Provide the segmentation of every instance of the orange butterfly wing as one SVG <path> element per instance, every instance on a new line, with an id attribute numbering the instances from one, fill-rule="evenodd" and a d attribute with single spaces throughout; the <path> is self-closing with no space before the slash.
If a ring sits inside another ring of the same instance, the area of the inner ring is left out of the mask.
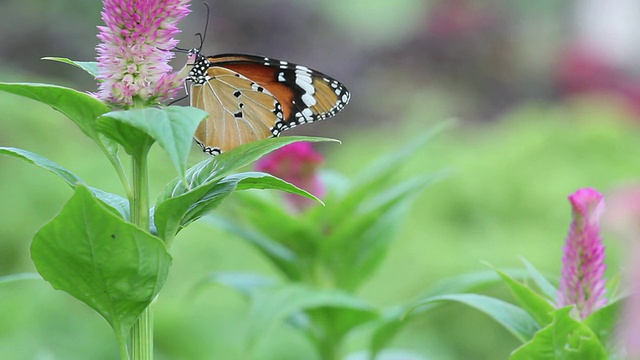
<path id="1" fill-rule="evenodd" d="M 214 155 L 251 141 L 278 136 L 283 131 L 301 124 L 330 118 L 345 107 L 351 95 L 341 83 L 321 73 L 302 66 L 283 61 L 250 55 L 225 54 L 202 58 L 193 64 L 194 69 L 199 69 L 202 74 L 196 77 L 191 72 L 189 79 L 193 81 L 191 93 L 191 105 L 209 112 L 210 116 L 201 124 L 196 133 L 196 141 L 203 147 L 204 151 Z"/>

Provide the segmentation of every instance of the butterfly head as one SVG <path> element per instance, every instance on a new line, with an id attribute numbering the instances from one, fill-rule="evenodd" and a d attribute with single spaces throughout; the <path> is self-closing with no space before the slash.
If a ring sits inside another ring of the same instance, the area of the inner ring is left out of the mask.
<path id="1" fill-rule="evenodd" d="M 206 72 L 210 65 L 209 61 L 201 52 L 199 48 L 194 48 L 188 51 L 187 65 L 184 67 L 189 69 L 187 78 L 192 81 L 198 83 L 204 83 L 206 80 Z"/>

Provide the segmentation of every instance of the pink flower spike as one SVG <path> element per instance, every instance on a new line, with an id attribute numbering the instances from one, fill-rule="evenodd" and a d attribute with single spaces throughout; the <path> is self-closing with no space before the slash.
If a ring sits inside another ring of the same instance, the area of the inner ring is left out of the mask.
<path id="1" fill-rule="evenodd" d="M 256 164 L 256 170 L 271 174 L 309 192 L 319 198 L 322 198 L 325 194 L 325 188 L 317 173 L 317 169 L 324 161 L 323 156 L 314 150 L 310 143 L 302 142 L 297 142 L 285 146 L 260 159 Z M 286 198 L 290 206 L 297 211 L 303 211 L 314 203 L 313 200 L 296 195 L 287 193 Z"/>
<path id="2" fill-rule="evenodd" d="M 594 189 L 586 188 L 577 191 L 568 197 L 572 207 L 572 221 L 566 243 L 563 249 L 563 265 L 558 297 L 558 306 L 562 307 L 575 304 L 580 318 L 584 319 L 592 313 L 606 304 L 604 274 L 606 267 L 605 262 L 605 248 L 599 235 L 600 231 L 599 221 L 605 207 L 602 195 Z"/>
<path id="3" fill-rule="evenodd" d="M 103 42 L 97 48 L 99 90 L 97 95 L 99 99 L 116 107 L 128 108 L 136 102 L 151 105 L 173 97 L 183 83 L 173 72 L 168 63 L 174 55 L 170 50 L 176 46 L 177 42 L 174 38 L 180 31 L 176 24 L 190 12 L 188 6 L 189 0 L 103 0 L 104 9 L 101 15 L 106 26 L 97 26 L 100 31 L 98 38 Z"/>

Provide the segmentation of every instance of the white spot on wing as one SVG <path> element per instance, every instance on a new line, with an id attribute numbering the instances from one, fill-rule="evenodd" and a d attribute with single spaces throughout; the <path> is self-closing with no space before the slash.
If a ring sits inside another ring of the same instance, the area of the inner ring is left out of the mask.
<path id="1" fill-rule="evenodd" d="M 313 113 L 311 109 L 309 108 L 304 108 L 306 109 L 302 110 L 302 114 L 304 117 L 306 121 L 312 121 L 312 117 Z"/>
<path id="2" fill-rule="evenodd" d="M 315 93 L 315 89 L 311 82 L 311 77 L 307 76 L 303 76 L 297 75 L 295 81 L 297 85 L 301 88 L 308 94 L 312 95 Z"/>
<path id="3" fill-rule="evenodd" d="M 302 97 L 301 97 L 306 106 L 311 107 L 315 105 L 316 105 L 317 101 L 316 100 L 312 95 L 307 92 L 308 93 L 303 94 Z"/>

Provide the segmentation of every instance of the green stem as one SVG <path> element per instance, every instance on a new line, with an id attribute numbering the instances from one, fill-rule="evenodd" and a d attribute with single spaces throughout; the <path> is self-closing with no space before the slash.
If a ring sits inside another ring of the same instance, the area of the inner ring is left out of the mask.
<path id="1" fill-rule="evenodd" d="M 130 360 L 129 354 L 127 348 L 127 343 L 125 337 L 119 329 L 115 331 L 117 340 L 120 357 L 121 360 Z"/>
<path id="2" fill-rule="evenodd" d="M 147 157 L 150 143 L 143 152 L 138 156 L 133 156 L 133 169 L 132 173 L 133 181 L 133 200 L 130 205 L 131 211 L 132 222 L 140 228 L 149 232 L 149 197 Z M 153 360 L 153 316 L 150 307 L 147 307 L 138 319 L 132 328 L 131 333 L 131 360 Z"/>
<path id="3" fill-rule="evenodd" d="M 147 157 L 148 152 L 144 152 L 138 159 L 135 155 L 133 158 L 133 201 L 130 206 L 132 222 L 144 231 L 149 231 L 149 199 Z"/>
<path id="4" fill-rule="evenodd" d="M 324 331 L 325 331 L 324 335 L 320 340 L 318 345 L 318 349 L 320 353 L 320 358 L 324 360 L 340 360 L 340 340 L 336 338 L 332 328 L 331 324 L 324 323 Z M 327 319 L 329 323 L 332 320 Z"/>
<path id="5" fill-rule="evenodd" d="M 131 346 L 132 360 L 149 360 L 153 359 L 153 315 L 151 310 L 151 306 L 148 306 L 140 316 L 132 328 L 131 333 Z"/>

